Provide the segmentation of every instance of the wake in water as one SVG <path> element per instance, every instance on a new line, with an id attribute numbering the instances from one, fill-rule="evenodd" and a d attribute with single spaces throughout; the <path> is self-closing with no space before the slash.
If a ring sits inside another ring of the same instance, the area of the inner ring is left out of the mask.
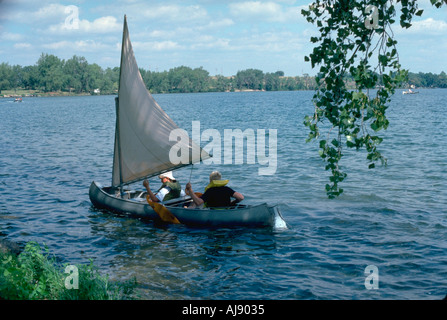
<path id="1" fill-rule="evenodd" d="M 276 230 L 281 230 L 288 229 L 287 223 L 286 222 L 283 218 L 279 211 L 277 211 L 275 215 L 274 227 L 272 227 Z"/>

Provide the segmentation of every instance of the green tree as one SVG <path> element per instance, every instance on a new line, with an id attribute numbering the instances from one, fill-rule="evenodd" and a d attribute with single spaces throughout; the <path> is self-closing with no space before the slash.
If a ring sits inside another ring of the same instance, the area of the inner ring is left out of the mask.
<path id="1" fill-rule="evenodd" d="M 304 123 L 309 129 L 308 142 L 321 136 L 319 123 L 324 120 L 328 120 L 330 124 L 328 131 L 319 142 L 319 154 L 326 163 L 325 169 L 331 172 L 330 183 L 326 185 L 327 195 L 332 198 L 341 194 L 344 190 L 338 185 L 348 176 L 340 166 L 344 147 L 360 149 L 366 148 L 369 168 L 373 168 L 378 161 L 386 165 L 386 159 L 377 148 L 383 139 L 378 134 L 379 130 L 387 129 L 389 122 L 385 114 L 392 95 L 397 87 L 406 80 L 407 72 L 401 68 L 392 27 L 399 13 L 399 23 L 404 28 L 410 28 L 413 16 L 422 14 L 415 0 L 406 0 L 388 1 L 384 0 L 338 1 L 327 0 L 323 1 L 317 0 L 312 3 L 307 10 L 302 10 L 303 16 L 318 28 L 319 35 L 310 38 L 311 42 L 316 44 L 311 54 L 305 57 L 305 61 L 310 61 L 312 68 L 320 66 L 319 72 L 316 78 L 318 88 L 313 98 L 315 113 L 305 117 Z M 354 78 L 356 91 L 349 90 L 344 79 L 350 74 Z M 376 95 L 371 97 L 369 90 L 378 87 Z M 432 4 L 438 7 L 442 5 L 441 1 L 431 0 Z"/>
<path id="2" fill-rule="evenodd" d="M 104 81 L 103 86 L 101 90 L 105 93 L 112 93 L 118 90 L 119 76 L 119 67 L 112 68 L 108 67 L 104 72 Z"/>
<path id="3" fill-rule="evenodd" d="M 13 65 L 11 69 L 11 73 L 10 77 L 11 87 L 16 90 L 17 88 L 22 87 L 23 83 L 23 76 L 24 78 L 23 68 L 19 65 Z"/>
<path id="4" fill-rule="evenodd" d="M 64 62 L 57 57 L 53 55 L 46 54 L 42 54 L 37 63 L 37 69 L 39 73 L 39 84 L 45 92 L 61 90 L 65 81 L 64 80 L 64 74 L 62 67 Z"/>
<path id="5" fill-rule="evenodd" d="M 231 79 L 223 76 L 224 75 L 217 75 L 209 80 L 209 84 L 210 90 L 219 92 L 232 91 L 233 88 Z"/>
<path id="6" fill-rule="evenodd" d="M 90 89 L 89 81 L 90 79 L 88 75 L 88 63 L 85 57 L 80 57 L 77 59 L 78 63 L 78 74 L 81 84 L 81 91 L 84 92 L 88 92 Z"/>
<path id="7" fill-rule="evenodd" d="M 246 89 L 259 90 L 263 88 L 263 85 L 264 75 L 262 71 L 257 69 L 246 69 L 248 70 L 238 71 L 235 78 L 237 88 L 240 89 Z"/>
<path id="8" fill-rule="evenodd" d="M 94 89 L 98 89 L 102 90 L 104 85 L 104 73 L 103 69 L 97 64 L 96 63 L 92 64 L 87 65 L 87 78 L 88 88 L 86 88 L 86 92 L 90 92 L 94 90 Z"/>
<path id="9" fill-rule="evenodd" d="M 192 73 L 191 79 L 193 86 L 193 91 L 196 92 L 204 92 L 208 91 L 209 87 L 209 72 L 203 69 L 203 67 L 198 67 L 200 68 L 195 68 Z"/>
<path id="10" fill-rule="evenodd" d="M 35 65 L 31 66 L 26 66 L 22 68 L 23 75 L 22 80 L 22 85 L 24 89 L 28 89 L 29 90 L 38 88 L 39 84 L 39 78 L 38 67 Z"/>
<path id="11" fill-rule="evenodd" d="M 447 74 L 443 71 L 442 71 L 439 76 L 438 81 L 438 82 L 437 86 L 441 88 L 447 88 Z"/>
<path id="12" fill-rule="evenodd" d="M 193 92 L 201 92 L 208 91 L 208 85 L 209 73 L 201 67 L 199 68 L 192 69 L 189 67 L 184 66 L 180 66 L 169 70 L 167 77 L 170 87 L 168 92 L 178 92 L 182 93 Z"/>
<path id="13" fill-rule="evenodd" d="M 73 90 L 77 93 L 86 92 L 90 91 L 90 86 L 92 78 L 89 74 L 90 71 L 94 71 L 96 68 L 90 68 L 88 63 L 85 57 L 81 57 L 74 55 L 71 59 L 67 60 L 64 65 L 64 72 L 69 76 L 66 80 L 66 86 L 69 91 Z"/>
<path id="14" fill-rule="evenodd" d="M 170 92 L 188 92 L 183 90 L 185 90 L 185 84 L 181 85 L 183 79 L 186 79 L 191 69 L 188 67 L 184 66 L 180 66 L 169 70 L 168 75 L 168 79 L 170 86 Z"/>
<path id="15" fill-rule="evenodd" d="M 414 73 L 409 73 L 408 76 L 408 83 L 409 85 L 413 85 L 417 87 L 425 87 L 425 83 L 423 78 L 423 74 L 421 73 L 418 74 Z"/>
<path id="16" fill-rule="evenodd" d="M 66 87 L 68 91 L 74 90 L 74 92 L 79 93 L 83 90 L 82 81 L 81 81 L 83 74 L 83 68 L 81 65 L 82 58 L 75 55 L 66 61 L 63 68 L 66 75 L 68 75 L 66 81 Z"/>
<path id="17" fill-rule="evenodd" d="M 280 90 L 281 83 L 280 81 L 280 77 L 278 73 L 269 73 L 265 74 L 265 90 L 268 91 L 275 91 Z"/>
<path id="18" fill-rule="evenodd" d="M 11 66 L 7 63 L 4 63 L 4 62 L 0 64 L 0 91 L 3 90 L 9 90 L 11 87 L 11 80 L 12 70 Z"/>
<path id="19" fill-rule="evenodd" d="M 146 87 L 153 93 L 166 93 L 171 91 L 171 89 L 168 77 L 168 73 L 169 72 L 166 71 L 162 72 L 151 72 L 146 83 Z"/>

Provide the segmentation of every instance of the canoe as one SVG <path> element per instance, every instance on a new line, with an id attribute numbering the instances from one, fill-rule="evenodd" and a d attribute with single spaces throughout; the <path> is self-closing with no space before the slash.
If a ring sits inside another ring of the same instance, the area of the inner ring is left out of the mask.
<path id="1" fill-rule="evenodd" d="M 165 202 L 164 205 L 182 224 L 195 227 L 237 227 L 241 226 L 252 227 L 285 227 L 285 223 L 277 205 L 269 205 L 265 203 L 253 205 L 243 205 L 239 204 L 233 207 L 225 208 L 184 208 L 193 202 L 189 196 L 185 196 Z M 95 181 L 92 181 L 89 191 L 89 196 L 92 203 L 95 207 L 113 212 L 130 217 L 146 219 L 161 222 L 160 218 L 148 203 L 146 199 L 146 192 L 142 191 L 129 190 L 125 190 L 122 197 L 118 189 L 111 187 L 103 187 Z"/>
<path id="2" fill-rule="evenodd" d="M 157 209 L 153 209 L 146 199 L 146 192 L 127 189 L 130 184 L 208 159 L 210 155 L 191 139 L 166 113 L 155 100 L 146 87 L 139 70 L 132 47 L 127 26 L 126 15 L 124 20 L 118 95 L 115 99 L 116 115 L 115 135 L 112 172 L 112 182 L 110 186 L 105 187 L 94 181 L 90 185 L 89 196 L 92 203 L 95 207 L 133 217 L 161 221 L 159 207 L 152 203 Z M 192 209 L 186 208 L 193 200 L 188 196 L 171 200 L 163 203 L 168 210 L 167 215 L 174 214 L 173 222 L 179 222 L 187 225 L 212 227 L 221 226 L 239 226 L 262 227 L 279 225 L 281 227 L 285 225 L 277 206 L 271 206 L 264 203 L 257 205 L 239 205 L 227 208 L 216 208 Z M 171 159 L 172 150 L 178 150 L 188 152 L 188 161 Z M 170 134 L 174 131 L 183 135 L 180 140 L 172 139 Z M 164 213 L 166 208 L 161 207 Z"/>
<path id="3" fill-rule="evenodd" d="M 119 189 L 112 187 L 104 187 L 95 181 L 93 181 L 90 186 L 89 191 L 89 196 L 90 200 L 95 207 L 101 209 L 105 209 L 112 212 L 138 218 L 145 218 L 153 220 L 159 219 L 157 213 L 149 206 L 143 193 L 132 190 L 125 190 L 122 197 Z"/>
<path id="4" fill-rule="evenodd" d="M 270 206 L 265 203 L 254 205 L 240 205 L 230 208 L 216 208 L 194 209 L 186 209 L 177 205 L 166 206 L 170 211 L 181 223 L 189 226 L 204 227 L 237 227 L 241 226 L 248 227 L 272 227 L 276 228 L 283 223 L 283 219 L 277 205 Z"/>

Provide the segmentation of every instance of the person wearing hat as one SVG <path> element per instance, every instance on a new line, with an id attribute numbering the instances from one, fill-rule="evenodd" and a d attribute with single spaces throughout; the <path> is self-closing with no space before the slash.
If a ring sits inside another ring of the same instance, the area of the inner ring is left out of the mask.
<path id="1" fill-rule="evenodd" d="M 180 183 L 174 178 L 172 172 L 170 171 L 159 175 L 162 185 L 155 195 L 152 191 L 151 191 L 148 180 L 144 180 L 143 183 L 151 200 L 155 202 L 161 202 L 166 201 L 180 197 L 182 192 Z"/>
<path id="2" fill-rule="evenodd" d="M 216 171 L 212 171 L 209 178 L 210 182 L 206 188 L 204 193 L 199 197 L 193 192 L 191 184 L 188 182 L 186 186 L 186 193 L 190 195 L 194 203 L 191 208 L 205 204 L 206 207 L 228 207 L 233 205 L 243 200 L 244 200 L 244 196 L 240 193 L 233 190 L 233 189 L 226 186 L 230 180 L 222 180 L 220 172 Z M 231 201 L 233 197 L 235 200 Z"/>

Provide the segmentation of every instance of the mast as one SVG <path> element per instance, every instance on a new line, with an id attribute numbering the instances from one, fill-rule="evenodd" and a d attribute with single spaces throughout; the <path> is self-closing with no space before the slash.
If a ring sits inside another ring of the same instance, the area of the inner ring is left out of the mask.
<path id="1" fill-rule="evenodd" d="M 117 165 L 119 169 L 119 182 L 120 188 L 122 191 L 123 182 L 122 165 L 121 152 L 119 132 L 119 96 L 121 81 L 121 74 L 124 56 L 124 47 L 125 39 L 127 31 L 127 19 L 125 14 L 124 16 L 122 44 L 121 50 L 120 67 L 118 86 L 118 97 L 115 98 L 116 116 L 115 138 L 114 157 L 114 164 L 113 166 Z M 112 176 L 112 187 L 113 185 L 113 174 Z M 115 165 L 115 160 L 117 162 Z"/>
<path id="2" fill-rule="evenodd" d="M 119 184 L 121 190 L 123 185 L 122 165 L 122 161 L 120 156 L 121 152 L 119 133 L 119 116 L 118 118 L 119 110 L 119 97 L 115 97 L 115 104 L 117 117 L 116 118 L 115 140 L 114 154 L 113 163 L 114 161 L 113 167 L 118 166 L 119 174 Z M 111 184 L 113 187 L 113 173 L 112 176 L 112 184 Z"/>

